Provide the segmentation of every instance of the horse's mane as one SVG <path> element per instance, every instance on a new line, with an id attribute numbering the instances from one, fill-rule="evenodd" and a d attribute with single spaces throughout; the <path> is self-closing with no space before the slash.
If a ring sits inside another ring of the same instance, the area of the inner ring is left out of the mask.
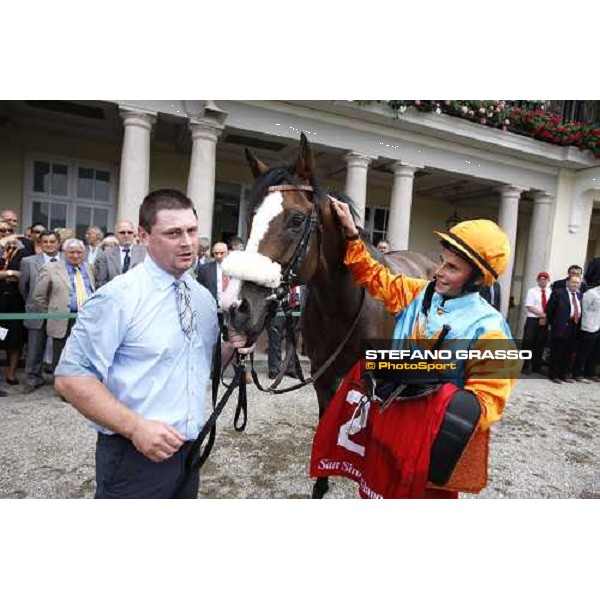
<path id="1" fill-rule="evenodd" d="M 247 197 L 250 207 L 251 212 L 254 212 L 259 206 L 264 198 L 267 194 L 267 189 L 272 186 L 288 184 L 295 185 L 301 185 L 306 182 L 295 174 L 295 164 L 288 164 L 273 167 L 258 177 Z M 314 200 L 319 200 L 324 198 L 327 193 L 339 200 L 349 205 L 354 220 L 358 218 L 358 213 L 352 199 L 344 193 L 326 190 L 322 186 L 314 175 L 309 181 L 314 190 Z"/>

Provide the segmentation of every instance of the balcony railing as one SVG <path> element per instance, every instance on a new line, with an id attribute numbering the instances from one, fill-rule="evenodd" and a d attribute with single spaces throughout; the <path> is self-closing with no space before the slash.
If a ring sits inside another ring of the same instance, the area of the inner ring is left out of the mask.
<path id="1" fill-rule="evenodd" d="M 571 122 L 578 122 L 587 124 L 600 125 L 600 101 L 592 100 L 539 100 L 535 101 L 527 100 L 520 100 L 516 101 L 506 101 L 506 106 L 528 110 L 545 110 L 548 112 L 559 116 L 561 121 L 566 123 Z"/>
<path id="2" fill-rule="evenodd" d="M 360 104 L 387 104 L 400 117 L 408 110 L 437 113 L 465 119 L 486 126 L 500 129 L 560 146 L 573 146 L 583 150 L 589 150 L 600 159 L 600 101 L 558 100 L 513 100 L 509 101 L 485 100 L 391 100 L 389 101 L 356 101 Z"/>

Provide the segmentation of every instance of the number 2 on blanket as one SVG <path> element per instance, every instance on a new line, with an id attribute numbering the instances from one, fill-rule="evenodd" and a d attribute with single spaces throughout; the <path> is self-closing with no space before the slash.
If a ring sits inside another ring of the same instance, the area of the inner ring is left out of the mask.
<path id="1" fill-rule="evenodd" d="M 346 402 L 352 405 L 357 405 L 357 410 L 354 411 L 350 419 L 340 427 L 337 441 L 338 445 L 343 447 L 352 452 L 364 457 L 365 451 L 365 447 L 350 440 L 349 437 L 357 434 L 366 426 L 370 403 L 368 402 L 362 402 L 365 398 L 363 394 L 355 390 L 350 390 L 346 397 Z"/>

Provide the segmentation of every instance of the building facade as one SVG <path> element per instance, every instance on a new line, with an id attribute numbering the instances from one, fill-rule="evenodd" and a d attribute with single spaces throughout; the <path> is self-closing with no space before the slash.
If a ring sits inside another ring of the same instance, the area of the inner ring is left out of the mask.
<path id="1" fill-rule="evenodd" d="M 600 162 L 590 153 L 571 147 L 561 147 L 443 115 L 406 112 L 400 119 L 384 105 L 362 106 L 346 101 L 4 101 L 0 102 L 0 208 L 16 208 L 24 225 L 40 221 L 48 227 L 73 227 L 80 238 L 90 223 L 112 232 L 116 219 L 126 218 L 137 224 L 138 206 L 148 190 L 169 187 L 185 190 L 197 206 L 201 234 L 215 240 L 246 234 L 248 212 L 245 198 L 253 180 L 244 159 L 244 147 L 250 147 L 267 165 L 279 164 L 295 158 L 301 131 L 314 145 L 319 177 L 326 188 L 347 192 L 358 206 L 361 222 L 375 242 L 385 236 L 396 250 L 409 248 L 437 257 L 439 249 L 433 229 L 446 229 L 453 221 L 471 218 L 491 218 L 507 231 L 514 251 L 513 260 L 501 280 L 504 310 L 515 328 L 523 296 L 539 271 L 549 271 L 553 278 L 562 278 L 571 263 L 583 264 L 600 254 Z"/>

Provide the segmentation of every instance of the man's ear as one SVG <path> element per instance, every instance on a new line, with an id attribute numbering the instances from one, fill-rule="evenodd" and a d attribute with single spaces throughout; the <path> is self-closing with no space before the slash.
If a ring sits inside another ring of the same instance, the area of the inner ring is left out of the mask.
<path id="1" fill-rule="evenodd" d="M 149 232 L 146 231 L 142 226 L 138 226 L 138 236 L 139 242 L 143 245 L 147 247 L 149 244 Z"/>

